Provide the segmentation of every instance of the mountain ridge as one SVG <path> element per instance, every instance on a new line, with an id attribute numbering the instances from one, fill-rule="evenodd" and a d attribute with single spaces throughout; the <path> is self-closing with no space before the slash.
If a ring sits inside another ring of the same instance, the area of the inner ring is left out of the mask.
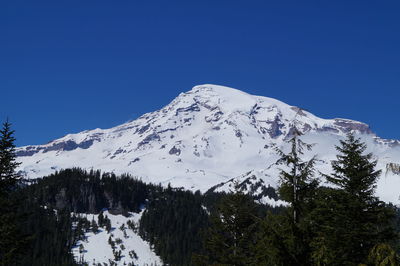
<path id="1" fill-rule="evenodd" d="M 329 163 L 335 156 L 334 145 L 349 132 L 353 132 L 368 144 L 369 149 L 380 159 L 378 168 L 386 170 L 388 164 L 397 164 L 400 160 L 400 141 L 379 138 L 367 124 L 353 120 L 340 118 L 328 119 L 320 118 L 307 111 L 272 98 L 252 95 L 239 90 L 217 85 L 207 84 L 196 86 L 184 93 L 179 94 L 173 101 L 159 110 L 145 114 L 136 119 L 108 129 L 95 129 L 67 135 L 43 145 L 33 145 L 17 148 L 17 157 L 22 164 L 18 170 L 27 177 L 35 178 L 48 174 L 60 169 L 74 166 L 120 173 L 130 173 L 141 177 L 145 181 L 196 190 L 206 191 L 214 186 L 251 171 L 260 171 L 270 166 L 262 178 L 266 185 L 277 186 L 277 167 L 270 167 L 277 160 L 272 146 L 286 147 L 285 141 L 291 136 L 294 123 L 304 134 L 304 138 L 317 146 L 314 152 L 318 154 L 321 161 L 317 166 L 320 171 L 331 172 Z M 390 185 L 400 185 L 400 176 L 386 172 L 385 180 L 390 179 Z M 392 191 L 387 198 L 393 201 L 397 200 Z M 383 195 L 388 185 L 383 189 L 378 189 Z"/>

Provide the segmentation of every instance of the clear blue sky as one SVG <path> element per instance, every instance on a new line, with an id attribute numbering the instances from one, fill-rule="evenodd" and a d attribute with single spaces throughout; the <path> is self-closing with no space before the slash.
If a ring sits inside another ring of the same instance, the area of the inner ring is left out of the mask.
<path id="1" fill-rule="evenodd" d="M 383 137 L 400 139 L 399 107 L 400 89 L 400 1 L 210 1 L 138 1 L 134 0 L 102 1 L 39 1 L 0 1 L 0 119 L 10 118 L 16 130 L 17 145 L 41 144 L 66 134 L 99 127 L 106 128 L 114 126 L 166 105 L 182 91 L 186 91 L 196 84 L 211 83 L 225 85 L 244 90 L 249 93 L 277 98 L 292 105 L 297 105 L 325 118 L 343 117 L 367 122 L 377 134 Z"/>

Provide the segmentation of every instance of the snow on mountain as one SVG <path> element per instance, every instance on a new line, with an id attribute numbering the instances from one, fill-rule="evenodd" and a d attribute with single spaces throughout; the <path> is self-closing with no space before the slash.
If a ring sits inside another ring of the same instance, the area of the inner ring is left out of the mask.
<path id="1" fill-rule="evenodd" d="M 85 262 L 91 265 L 103 264 L 104 263 L 108 264 L 110 260 L 114 261 L 115 259 L 114 253 L 118 253 L 121 252 L 120 260 L 115 261 L 116 265 L 135 265 L 152 266 L 163 265 L 162 261 L 153 251 L 148 242 L 144 241 L 139 235 L 128 226 L 128 221 L 130 221 L 137 225 L 144 210 L 139 213 L 130 213 L 131 217 L 126 217 L 122 215 L 114 215 L 105 210 L 104 215 L 110 219 L 112 229 L 109 233 L 103 228 L 99 228 L 98 233 L 88 232 L 85 235 L 86 239 L 79 241 L 72 251 L 76 262 Z M 89 221 L 93 220 L 98 224 L 98 215 L 94 214 L 79 214 L 79 216 L 85 218 Z M 114 242 L 114 249 L 109 241 L 110 240 Z M 80 251 L 80 245 L 84 248 Z"/>
<path id="2" fill-rule="evenodd" d="M 137 119 L 109 129 L 96 129 L 68 135 L 43 145 L 24 146 L 17 150 L 18 160 L 22 163 L 19 170 L 29 178 L 37 178 L 63 168 L 76 167 L 100 169 L 117 173 L 129 173 L 141 177 L 144 181 L 204 191 L 233 178 L 254 171 L 266 186 L 277 187 L 279 167 L 275 165 L 277 158 L 274 146 L 284 149 L 288 146 L 285 141 L 292 135 L 294 123 L 304 134 L 303 138 L 306 142 L 315 144 L 312 153 L 305 156 L 317 155 L 319 160 L 317 166 L 318 170 L 328 174 L 331 170 L 330 161 L 335 158 L 336 151 L 334 147 L 344 138 L 347 132 L 352 131 L 368 144 L 368 151 L 373 153 L 379 159 L 378 166 L 383 172 L 378 183 L 377 193 L 383 200 L 400 203 L 400 142 L 396 140 L 387 140 L 377 137 L 366 124 L 348 119 L 322 119 L 302 109 L 271 98 L 251 95 L 235 89 L 216 85 L 200 85 L 185 93 L 181 94 L 169 104 L 160 110 L 145 114 Z"/>
<path id="3" fill-rule="evenodd" d="M 266 185 L 265 180 L 273 180 L 269 175 L 265 173 L 267 171 L 263 170 L 255 171 L 253 170 L 242 175 L 211 187 L 208 191 L 211 192 L 242 192 L 245 194 L 249 194 L 253 196 L 255 201 L 263 204 L 267 204 L 271 206 L 286 206 L 287 202 L 280 200 L 277 194 L 275 189 L 278 184 L 271 185 L 271 184 Z"/>

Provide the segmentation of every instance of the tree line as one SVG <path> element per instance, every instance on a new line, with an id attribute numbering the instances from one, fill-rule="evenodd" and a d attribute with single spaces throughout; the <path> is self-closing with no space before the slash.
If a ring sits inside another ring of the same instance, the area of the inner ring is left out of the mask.
<path id="1" fill-rule="evenodd" d="M 372 159 L 372 154 L 365 154 L 366 145 L 352 134 L 348 134 L 346 139 L 340 141 L 340 145 L 336 147 L 338 152 L 337 159 L 331 162 L 333 171 L 331 175 L 316 173 L 315 166 L 316 157 L 306 160 L 302 158 L 306 150 L 311 150 L 312 146 L 302 142 L 300 131 L 296 130 L 290 141 L 290 151 L 286 153 L 277 149 L 280 159 L 278 163 L 286 166 L 280 173 L 280 185 L 278 191 L 279 197 L 290 205 L 278 214 L 269 213 L 264 217 L 260 217 L 255 211 L 255 205 L 251 198 L 239 191 L 225 198 L 211 218 L 211 223 L 204 244 L 205 248 L 204 253 L 194 255 L 194 264 L 199 265 L 395 265 L 400 265 L 399 249 L 400 243 L 398 209 L 379 200 L 374 194 L 379 171 L 375 169 L 377 161 Z M 322 175 L 332 186 L 322 186 L 318 175 Z"/>
<path id="2" fill-rule="evenodd" d="M 110 213 L 128 215 L 146 208 L 139 223 L 128 225 L 127 230 L 133 230 L 150 243 L 166 265 L 399 265 L 399 254 L 400 210 L 394 206 L 380 201 L 374 194 L 375 185 L 380 172 L 375 170 L 376 164 L 371 154 L 365 154 L 366 145 L 350 134 L 339 144 L 337 159 L 332 162 L 333 173 L 329 175 L 320 174 L 314 169 L 316 158 L 304 160 L 304 152 L 313 148 L 301 140 L 301 133 L 296 130 L 290 141 L 290 152 L 276 149 L 281 158 L 278 162 L 283 168 L 280 174 L 280 185 L 276 193 L 289 204 L 285 207 L 274 207 L 258 204 L 255 198 L 240 191 L 238 183 L 235 193 L 193 192 L 178 188 L 164 187 L 159 184 L 147 184 L 129 175 L 118 176 L 94 170 L 88 171 L 79 168 L 67 169 L 28 183 L 14 172 L 17 167 L 13 133 L 10 123 L 6 122 L 0 132 L 0 265 L 75 265 L 84 263 L 74 261 L 71 250 L 87 231 L 97 232 L 98 227 L 107 228 L 107 219 L 102 217 L 98 222 L 88 221 L 70 213 L 101 213 L 105 207 Z M 320 176 L 332 185 L 323 187 Z"/>

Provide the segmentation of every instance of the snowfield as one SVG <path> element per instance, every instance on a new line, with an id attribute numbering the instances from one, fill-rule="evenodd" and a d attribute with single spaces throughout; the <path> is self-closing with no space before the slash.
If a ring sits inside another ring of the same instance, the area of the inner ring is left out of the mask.
<path id="1" fill-rule="evenodd" d="M 43 145 L 38 145 L 21 147 L 17 149 L 18 160 L 22 163 L 18 170 L 28 178 L 39 178 L 62 168 L 78 167 L 89 169 L 99 169 L 117 174 L 128 173 L 140 177 L 143 181 L 195 190 L 206 191 L 212 187 L 236 177 L 240 178 L 247 173 L 253 171 L 258 178 L 263 180 L 265 186 L 277 187 L 279 167 L 275 163 L 277 159 L 275 147 L 286 149 L 289 145 L 285 142 L 291 135 L 294 124 L 304 133 L 303 140 L 314 145 L 313 151 L 305 155 L 309 157 L 316 154 L 318 158 L 317 170 L 327 174 L 331 172 L 330 161 L 335 159 L 336 151 L 334 146 L 351 131 L 367 143 L 368 149 L 378 160 L 378 168 L 382 170 L 376 192 L 381 199 L 400 205 L 400 141 L 382 139 L 375 135 L 366 124 L 348 119 L 322 119 L 302 109 L 271 98 L 256 96 L 231 88 L 210 84 L 197 86 L 185 93 L 181 93 L 177 98 L 160 110 L 145 114 L 137 119 L 109 129 L 96 129 L 68 135 Z M 276 204 L 269 199 L 264 200 L 269 203 Z"/>
<path id="2" fill-rule="evenodd" d="M 102 213 L 110 219 L 112 228 L 109 233 L 103 228 L 99 227 L 99 231 L 97 233 L 89 232 L 85 234 L 86 240 L 80 241 L 77 244 L 72 250 L 74 257 L 77 262 L 86 262 L 90 265 L 99 263 L 103 264 L 104 263 L 109 264 L 109 259 L 114 261 L 114 256 L 112 247 L 109 243 L 109 239 L 115 242 L 115 252 L 121 251 L 121 258 L 119 261 L 115 261 L 116 265 L 128 265 L 132 263 L 131 265 L 150 266 L 158 266 L 163 265 L 161 260 L 153 251 L 148 242 L 144 241 L 139 235 L 128 227 L 128 220 L 130 220 L 137 224 L 144 210 L 140 213 L 130 213 L 131 217 L 126 217 L 122 215 L 113 215 L 106 211 Z M 79 214 L 79 216 L 84 217 L 91 222 L 94 219 L 98 223 L 98 215 L 94 214 Z M 121 231 L 121 226 L 124 225 L 125 229 Z M 82 243 L 83 250 L 79 250 Z M 136 254 L 136 258 L 131 254 Z M 122 242 L 118 244 L 119 240 Z"/>

